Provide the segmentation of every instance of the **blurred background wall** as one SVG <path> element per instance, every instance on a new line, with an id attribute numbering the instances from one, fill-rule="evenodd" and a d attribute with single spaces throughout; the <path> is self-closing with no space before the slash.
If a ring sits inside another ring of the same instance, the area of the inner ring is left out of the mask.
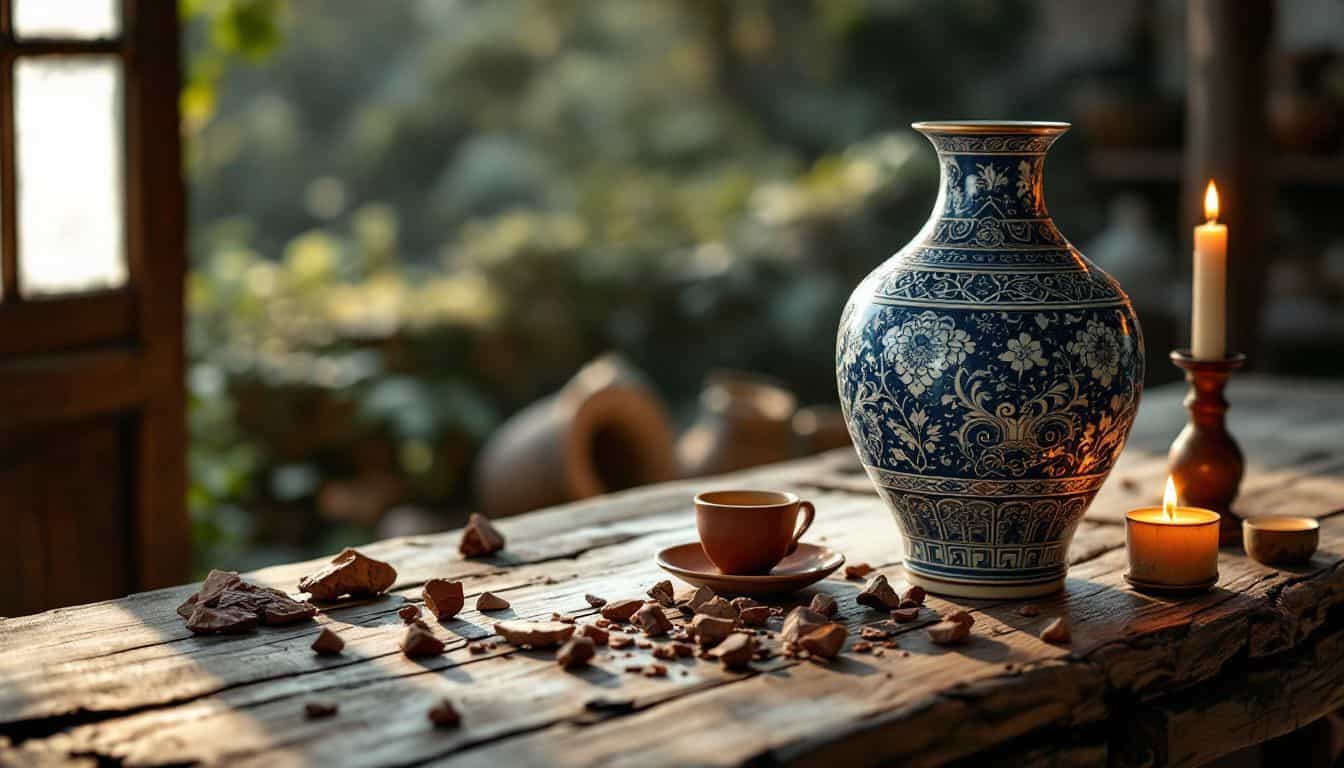
<path id="1" fill-rule="evenodd" d="M 841 306 L 859 279 L 908 240 L 927 216 L 937 184 L 934 153 L 907 125 L 918 118 L 1068 119 L 1076 128 L 1052 150 L 1046 192 L 1060 227 L 1133 294 L 1148 338 L 1151 384 L 1176 378 L 1164 354 L 1186 340 L 1190 214 L 1180 206 L 1186 15 L 1180 0 L 792 0 L 394 0 L 191 0 L 185 4 L 187 160 L 191 205 L 188 316 L 191 500 L 197 567 L 253 568 L 383 536 L 452 526 L 481 504 L 472 468 L 486 441 L 510 416 L 564 386 L 588 362 L 607 352 L 664 407 L 679 472 L 705 471 L 834 446 L 833 337 Z M 1344 375 L 1344 154 L 1344 2 L 1283 0 L 1278 4 L 1268 105 L 1278 186 L 1258 368 L 1302 375 Z M 752 449 L 724 458 L 723 446 Z"/>

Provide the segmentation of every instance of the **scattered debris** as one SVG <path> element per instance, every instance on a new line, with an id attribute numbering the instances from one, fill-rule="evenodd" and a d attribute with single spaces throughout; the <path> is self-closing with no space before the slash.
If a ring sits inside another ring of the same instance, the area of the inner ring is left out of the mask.
<path id="1" fill-rule="evenodd" d="M 862 580 L 872 573 L 874 568 L 866 562 L 846 566 L 844 570 L 845 578 L 851 580 Z"/>
<path id="2" fill-rule="evenodd" d="M 405 624 L 411 623 L 421 618 L 421 608 L 415 604 L 407 603 L 398 610 L 398 614 Z"/>
<path id="3" fill-rule="evenodd" d="M 675 607 L 675 602 L 671 580 L 664 580 L 656 584 L 647 591 L 647 596 L 661 606 L 668 607 Z"/>
<path id="4" fill-rule="evenodd" d="M 634 638 L 628 635 L 617 633 L 612 633 L 609 637 L 609 646 L 614 649 L 621 649 L 626 648 L 634 643 Z"/>
<path id="5" fill-rule="evenodd" d="M 709 654 L 718 659 L 724 668 L 732 670 L 741 670 L 747 668 L 755 650 L 755 640 L 751 635 L 740 633 L 733 633 L 717 645 Z"/>
<path id="6" fill-rule="evenodd" d="M 496 529 L 488 518 L 478 513 L 472 513 L 462 535 L 459 546 L 459 552 L 466 557 L 478 557 L 490 555 L 504 548 L 505 540 L 502 534 Z"/>
<path id="7" fill-rule="evenodd" d="M 883 640 L 889 637 L 889 633 L 879 626 L 865 626 L 860 628 L 860 637 L 866 640 Z"/>
<path id="8" fill-rule="evenodd" d="M 760 605 L 761 604 L 749 597 L 745 596 L 740 596 L 730 600 L 730 605 L 740 613 L 743 610 Z"/>
<path id="9" fill-rule="evenodd" d="M 645 677 L 655 678 L 658 677 L 667 677 L 667 667 L 661 664 L 651 663 L 643 668 L 642 673 Z"/>
<path id="10" fill-rule="evenodd" d="M 433 705 L 427 712 L 428 719 L 432 722 L 435 727 L 446 728 L 456 728 L 460 726 L 461 717 L 449 699 L 442 699 Z"/>
<path id="11" fill-rule="evenodd" d="M 796 644 L 801 640 L 803 636 L 829 622 L 827 617 L 809 608 L 800 606 L 794 609 L 786 616 L 780 635 L 784 642 Z"/>
<path id="12" fill-rule="evenodd" d="M 329 717 L 335 715 L 339 709 L 338 703 L 327 700 L 313 700 L 305 703 L 304 708 L 305 717 L 308 719 L 319 719 Z"/>
<path id="13" fill-rule="evenodd" d="M 836 623 L 829 623 L 813 630 L 802 637 L 798 644 L 803 649 L 816 656 L 832 659 L 838 655 L 848 636 L 848 631 L 843 625 Z"/>
<path id="14" fill-rule="evenodd" d="M 1033 604 L 1024 604 L 1017 609 L 1017 613 L 1021 616 L 1026 617 L 1038 617 L 1041 611 L 1039 607 Z"/>
<path id="15" fill-rule="evenodd" d="M 739 614 L 739 619 L 742 624 L 749 627 L 765 627 L 771 614 L 769 606 L 759 605 L 743 608 Z"/>
<path id="16" fill-rule="evenodd" d="M 904 608 L 915 608 L 923 606 L 927 595 L 925 590 L 921 587 L 917 585 L 913 585 L 902 594 L 899 607 Z"/>
<path id="17" fill-rule="evenodd" d="M 810 609 L 829 618 L 834 617 L 838 609 L 838 605 L 834 597 L 827 593 L 817 593 L 813 597 L 809 606 Z"/>
<path id="18" fill-rule="evenodd" d="M 575 624 L 576 620 L 575 617 L 553 612 L 550 620 L 552 621 L 570 624 Z"/>
<path id="19" fill-rule="evenodd" d="M 704 602 L 695 609 L 696 614 L 704 615 L 736 621 L 739 614 L 738 610 L 730 603 L 721 597 L 716 596 L 711 599 Z"/>
<path id="20" fill-rule="evenodd" d="M 501 611 L 510 608 L 510 602 L 498 596 L 491 592 L 487 591 L 479 595 L 476 604 L 476 610 L 484 612 Z"/>
<path id="21" fill-rule="evenodd" d="M 716 596 L 711 588 L 704 586 L 698 586 L 690 595 L 680 602 L 680 606 L 684 608 L 689 608 L 692 614 L 702 605 L 712 599 Z"/>
<path id="22" fill-rule="evenodd" d="M 672 627 L 672 623 L 666 616 L 660 604 L 656 602 L 647 602 L 639 609 L 632 618 L 632 622 L 641 629 L 646 636 L 651 637 L 664 636 Z"/>
<path id="23" fill-rule="evenodd" d="M 891 620 L 903 623 L 916 620 L 920 614 L 921 608 L 917 606 L 912 607 L 903 607 L 895 609 L 890 612 Z"/>
<path id="24" fill-rule="evenodd" d="M 1051 622 L 1040 634 L 1040 638 L 1047 643 L 1058 644 L 1069 644 L 1071 641 L 1071 627 L 1069 621 L 1064 617 L 1058 617 Z"/>
<path id="25" fill-rule="evenodd" d="M 864 654 L 869 653 L 873 650 L 873 646 L 871 642 L 864 640 L 859 640 L 852 644 L 851 648 L 852 652 Z"/>
<path id="26" fill-rule="evenodd" d="M 401 644 L 401 649 L 405 656 L 412 658 L 417 658 L 438 655 L 444 652 L 444 643 L 435 636 L 430 628 L 422 621 L 417 621 L 407 625 Z"/>
<path id="27" fill-rule="evenodd" d="M 970 634 L 970 625 L 956 621 L 944 620 L 928 627 L 927 632 L 930 639 L 933 643 L 940 645 L 956 645 L 963 644 L 968 641 Z"/>
<path id="28" fill-rule="evenodd" d="M 868 581 L 861 592 L 856 597 L 856 602 L 875 610 L 889 610 L 898 608 L 901 601 L 900 597 L 890 585 L 885 575 L 879 574 Z"/>
<path id="29" fill-rule="evenodd" d="M 333 655 L 341 653 L 345 645 L 341 637 L 328 627 L 324 627 L 310 646 L 313 651 L 320 655 Z"/>
<path id="30" fill-rule="evenodd" d="M 556 661 L 562 668 L 571 669 L 588 665 L 590 661 L 595 655 L 595 644 L 590 638 L 578 636 L 571 636 L 559 649 L 556 655 Z"/>
<path id="31" fill-rule="evenodd" d="M 607 601 L 603 598 L 592 594 L 585 594 L 584 598 L 589 605 L 594 608 L 601 608 L 606 605 Z"/>
<path id="32" fill-rule="evenodd" d="M 422 598 L 425 608 L 436 618 L 440 620 L 453 618 L 463 607 L 465 601 L 462 582 L 438 578 L 427 580 L 422 589 Z"/>
<path id="33" fill-rule="evenodd" d="M 307 593 L 317 600 L 335 600 L 343 596 L 362 597 L 380 595 L 392 586 L 397 577 L 397 572 L 390 564 L 367 556 L 353 548 L 346 548 L 318 571 L 300 579 L 298 586 L 299 591 Z"/>
<path id="34" fill-rule="evenodd" d="M 605 629 L 592 625 L 577 625 L 573 637 L 583 637 L 588 639 L 598 646 L 604 646 L 608 645 L 609 633 Z"/>
<path id="35" fill-rule="evenodd" d="M 688 658 L 694 654 L 694 647 L 685 643 L 677 642 L 671 644 L 671 647 L 678 658 Z"/>
<path id="36" fill-rule="evenodd" d="M 601 610 L 602 616 L 610 621 L 627 622 L 643 605 L 644 601 L 636 599 L 629 599 L 607 603 Z"/>
<path id="37" fill-rule="evenodd" d="M 575 625 L 558 622 L 501 621 L 494 625 L 495 632 L 514 645 L 541 648 L 557 646 L 567 640 L 574 634 Z"/>
<path id="38" fill-rule="evenodd" d="M 975 622 L 974 616 L 965 610 L 956 610 L 946 614 L 942 617 L 944 621 L 951 621 L 964 624 L 969 629 Z"/>
<path id="39" fill-rule="evenodd" d="M 691 620 L 690 631 L 700 648 L 708 648 L 714 646 L 733 633 L 736 624 L 731 619 L 721 618 L 701 614 L 696 616 Z"/>
<path id="40" fill-rule="evenodd" d="M 281 626 L 311 619 L 317 612 L 315 607 L 308 603 L 295 600 L 280 590 L 251 583 L 241 578 L 237 572 L 212 570 L 197 593 L 188 597 L 177 609 L 178 615 L 186 619 L 186 627 L 196 634 L 233 634 L 251 631 L 259 624 Z"/>
<path id="41" fill-rule="evenodd" d="M 656 658 L 667 660 L 675 660 L 679 658 L 672 644 L 668 643 L 666 644 L 661 644 L 654 648 L 652 654 Z"/>

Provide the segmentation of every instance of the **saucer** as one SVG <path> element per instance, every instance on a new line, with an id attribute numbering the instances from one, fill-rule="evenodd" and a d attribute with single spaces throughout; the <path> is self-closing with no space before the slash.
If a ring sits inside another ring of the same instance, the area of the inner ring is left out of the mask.
<path id="1" fill-rule="evenodd" d="M 719 593 L 750 595 L 781 594 L 795 592 L 828 576 L 845 563 L 844 555 L 828 547 L 800 542 L 794 552 L 787 556 L 766 575 L 732 575 L 722 573 L 706 556 L 699 542 L 693 542 L 663 549 L 657 554 L 656 561 L 664 570 L 695 586 L 706 586 Z"/>

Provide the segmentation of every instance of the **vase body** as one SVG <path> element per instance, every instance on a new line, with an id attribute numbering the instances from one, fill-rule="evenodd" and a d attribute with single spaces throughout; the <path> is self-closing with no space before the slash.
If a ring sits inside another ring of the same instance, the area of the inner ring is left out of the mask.
<path id="1" fill-rule="evenodd" d="M 1117 283 L 1070 245 L 1050 219 L 1041 193 L 1044 153 L 1067 127 L 1064 123 L 915 123 L 934 145 L 941 164 L 941 184 L 932 216 L 915 239 L 870 274 L 855 290 L 843 312 L 837 340 L 837 383 L 848 430 L 866 471 L 895 518 L 905 539 L 905 563 L 910 580 L 933 592 L 968 597 L 1028 597 L 1061 589 L 1068 564 L 1067 551 L 1078 522 L 1109 473 L 1126 440 L 1138 406 L 1144 366 L 1140 327 L 1128 299 Z"/>

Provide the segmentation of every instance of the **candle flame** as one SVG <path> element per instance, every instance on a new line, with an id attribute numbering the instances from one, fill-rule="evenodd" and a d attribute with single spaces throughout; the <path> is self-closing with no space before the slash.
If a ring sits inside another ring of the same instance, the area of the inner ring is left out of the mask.
<path id="1" fill-rule="evenodd" d="M 1215 222 L 1218 218 L 1220 210 L 1219 198 L 1216 186 L 1212 178 L 1207 185 L 1204 200 L 1204 210 L 1206 219 L 1210 223 Z"/>
<path id="2" fill-rule="evenodd" d="M 1175 515 L 1175 511 L 1178 501 L 1176 489 L 1173 479 L 1169 474 L 1167 479 L 1163 499 L 1163 510 L 1167 519 L 1173 519 Z"/>

